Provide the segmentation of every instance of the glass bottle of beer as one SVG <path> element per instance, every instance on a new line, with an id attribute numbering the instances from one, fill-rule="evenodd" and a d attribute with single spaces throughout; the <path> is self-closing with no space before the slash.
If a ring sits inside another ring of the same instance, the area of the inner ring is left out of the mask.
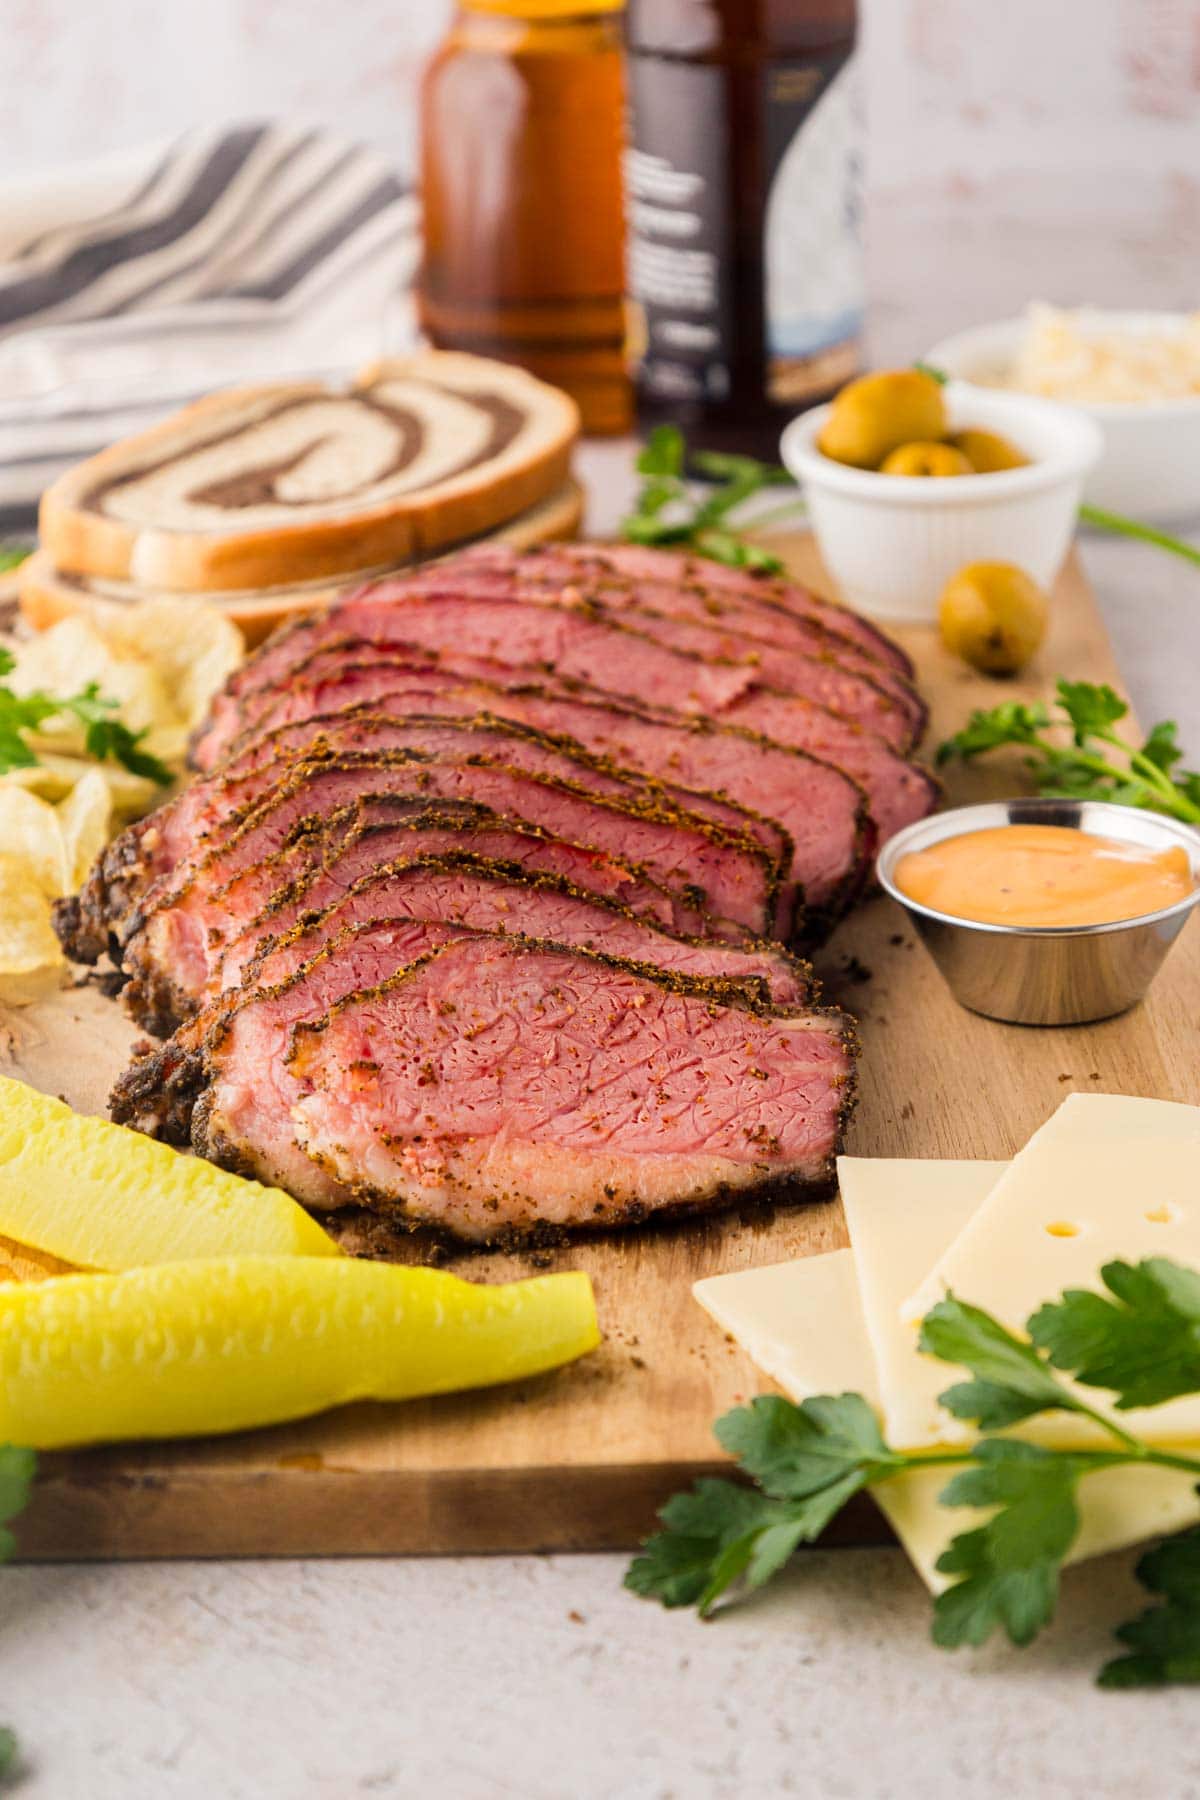
<path id="1" fill-rule="evenodd" d="M 779 430 L 789 416 L 826 397 L 857 369 L 863 280 L 858 238 L 859 150 L 852 58 L 856 33 L 856 0 L 629 0 L 628 31 L 633 143 L 627 161 L 629 264 L 639 411 L 645 419 L 674 418 L 697 445 L 776 456 Z"/>
<path id="2" fill-rule="evenodd" d="M 582 409 L 585 431 L 626 430 L 632 415 L 624 332 L 624 233 L 622 180 L 625 92 L 621 15 L 625 0 L 463 0 L 446 38 L 427 70 L 421 92 L 421 167 L 425 215 L 425 260 L 419 287 L 420 321 L 434 344 L 513 360 L 573 394 Z"/>

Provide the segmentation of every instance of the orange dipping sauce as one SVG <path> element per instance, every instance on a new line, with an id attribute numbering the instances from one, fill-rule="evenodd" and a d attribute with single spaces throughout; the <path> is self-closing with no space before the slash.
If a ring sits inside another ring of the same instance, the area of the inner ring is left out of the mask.
<path id="1" fill-rule="evenodd" d="M 1012 825 L 965 833 L 900 858 L 893 875 L 895 884 L 907 897 L 938 912 L 982 923 L 1030 927 L 1067 927 L 1123 921 L 1158 911 L 1190 896 L 1196 885 L 1186 851 L 1180 846 L 1158 851 L 1064 826 Z"/>

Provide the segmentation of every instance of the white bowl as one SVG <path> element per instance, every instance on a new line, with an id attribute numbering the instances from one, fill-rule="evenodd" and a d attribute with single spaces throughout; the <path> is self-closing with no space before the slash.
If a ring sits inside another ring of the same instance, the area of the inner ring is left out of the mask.
<path id="1" fill-rule="evenodd" d="M 1050 402 L 951 382 L 944 391 L 951 429 L 977 427 L 1002 433 L 1030 458 L 1028 466 L 993 473 L 942 478 L 898 477 L 850 467 L 822 455 L 815 442 L 830 412 L 828 405 L 806 412 L 788 424 L 781 441 L 782 461 L 803 487 L 822 558 L 849 603 L 878 618 L 918 622 L 936 621 L 939 594 L 951 575 L 976 560 L 1012 561 L 1048 589 L 1058 573 L 1072 540 L 1085 477 L 1101 455 L 1100 430 L 1079 412 Z"/>
<path id="2" fill-rule="evenodd" d="M 1078 408 L 1098 425 L 1105 439 L 1102 459 L 1086 481 L 1084 499 L 1091 505 L 1144 520 L 1163 522 L 1200 513 L 1200 396 L 1137 403 L 1080 403 Z M 1029 327 L 1026 318 L 1017 318 L 969 329 L 939 343 L 928 353 L 928 362 L 962 381 L 990 384 L 1003 382 Z M 1184 328 L 1188 314 L 1164 312 L 1105 312 L 1099 316 L 1106 332 L 1175 334 Z"/>

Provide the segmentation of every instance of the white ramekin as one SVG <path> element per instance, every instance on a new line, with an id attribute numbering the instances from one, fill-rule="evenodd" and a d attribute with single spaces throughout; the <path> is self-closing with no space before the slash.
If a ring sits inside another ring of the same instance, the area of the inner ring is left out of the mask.
<path id="1" fill-rule="evenodd" d="M 1144 520 L 1162 522 L 1200 514 L 1200 396 L 1161 401 L 1080 404 L 1079 409 L 1099 426 L 1105 443 L 1101 460 L 1086 480 L 1084 498 L 1091 505 Z M 926 360 L 962 381 L 989 384 L 1003 382 L 1029 326 L 1025 318 L 1015 318 L 969 329 L 943 341 L 930 351 Z M 1098 315 L 1106 332 L 1173 335 L 1184 330 L 1188 316 L 1180 312 L 1104 312 Z"/>
<path id="2" fill-rule="evenodd" d="M 936 620 L 940 591 L 963 565 L 982 559 L 1014 562 L 1046 588 L 1055 580 L 1071 542 L 1085 478 L 1102 453 L 1100 429 L 1080 412 L 1050 402 L 951 382 L 945 390 L 950 429 L 981 428 L 1004 434 L 1031 459 L 1026 466 L 1007 471 L 939 479 L 896 477 L 846 466 L 822 455 L 815 442 L 831 408 L 812 409 L 791 422 L 781 440 L 782 461 L 803 487 L 822 558 L 848 603 L 879 618 L 926 623 Z"/>

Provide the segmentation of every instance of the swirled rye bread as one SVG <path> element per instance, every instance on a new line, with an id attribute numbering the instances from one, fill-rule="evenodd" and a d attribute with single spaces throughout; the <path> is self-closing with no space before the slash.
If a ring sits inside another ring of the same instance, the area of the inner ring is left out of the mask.
<path id="1" fill-rule="evenodd" d="M 46 490 L 40 512 L 40 538 L 58 570 L 174 591 L 258 589 L 388 566 L 485 533 L 535 506 L 564 484 L 579 419 L 573 403 L 559 391 L 508 365 L 456 353 L 430 351 L 373 365 L 343 392 L 313 382 L 220 392 L 73 468 Z"/>
<path id="2" fill-rule="evenodd" d="M 236 624 L 249 646 L 258 646 L 276 627 L 328 606 L 349 579 L 357 580 L 391 571 L 367 569 L 264 587 L 200 591 L 145 587 L 131 581 L 58 568 L 45 548 L 36 551 L 21 564 L 16 580 L 21 614 L 35 631 L 45 630 L 63 619 L 81 615 L 91 620 L 102 633 L 120 621 L 131 605 L 147 599 L 171 598 L 215 607 Z M 486 533 L 485 542 L 521 550 L 577 534 L 583 515 L 585 495 L 573 478 L 530 508 Z"/>

